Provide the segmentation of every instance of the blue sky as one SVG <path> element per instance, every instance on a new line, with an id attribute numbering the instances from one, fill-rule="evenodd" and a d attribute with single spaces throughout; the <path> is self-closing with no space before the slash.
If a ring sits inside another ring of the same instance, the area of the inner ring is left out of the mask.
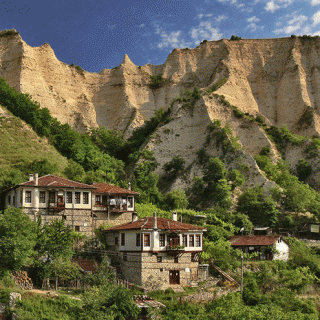
<path id="1" fill-rule="evenodd" d="M 196 47 L 203 40 L 218 40 L 222 38 L 229 39 L 233 34 L 245 38 L 263 38 L 286 37 L 292 34 L 301 35 L 305 34 L 314 35 L 320 35 L 320 0 L 254 0 L 250 1 L 238 0 L 137 0 L 133 1 L 113 0 L 96 0 L 92 1 L 76 0 L 46 0 L 42 1 L 0 0 L 0 30 L 14 28 L 18 30 L 26 43 L 32 46 L 41 46 L 44 42 L 48 42 L 55 52 L 58 59 L 68 64 L 80 65 L 84 69 L 91 72 L 98 72 L 105 68 L 109 69 L 119 65 L 122 61 L 124 54 L 128 54 L 132 61 L 137 65 L 143 65 L 149 63 L 158 65 L 164 63 L 169 53 L 175 48 Z"/>

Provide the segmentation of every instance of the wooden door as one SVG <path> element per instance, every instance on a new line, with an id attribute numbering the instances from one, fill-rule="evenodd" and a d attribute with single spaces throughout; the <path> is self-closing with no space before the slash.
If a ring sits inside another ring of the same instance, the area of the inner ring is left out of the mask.
<path id="1" fill-rule="evenodd" d="M 180 245 L 180 238 L 177 236 L 173 236 L 175 237 L 170 237 L 169 241 L 169 245 L 175 247 L 178 245 Z"/>
<path id="2" fill-rule="evenodd" d="M 179 271 L 175 270 L 170 270 L 169 273 L 169 284 L 180 284 L 180 280 Z"/>
<path id="3" fill-rule="evenodd" d="M 58 208 L 63 207 L 64 207 L 64 201 L 63 196 L 57 196 L 57 206 Z"/>

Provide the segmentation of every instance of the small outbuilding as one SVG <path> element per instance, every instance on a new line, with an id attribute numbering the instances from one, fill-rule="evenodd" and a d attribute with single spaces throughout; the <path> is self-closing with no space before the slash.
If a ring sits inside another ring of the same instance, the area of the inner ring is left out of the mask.
<path id="1" fill-rule="evenodd" d="M 245 253 L 252 253 L 257 252 L 259 253 L 258 260 L 277 260 L 288 261 L 289 257 L 289 247 L 288 243 L 284 240 L 282 236 L 276 235 L 247 235 L 243 236 L 235 236 L 230 239 L 231 245 L 233 248 L 237 248 L 241 250 Z"/>

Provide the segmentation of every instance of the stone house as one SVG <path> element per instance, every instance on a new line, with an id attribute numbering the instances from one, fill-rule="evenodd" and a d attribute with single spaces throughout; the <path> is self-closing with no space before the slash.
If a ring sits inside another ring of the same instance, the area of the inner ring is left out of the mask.
<path id="1" fill-rule="evenodd" d="M 130 183 L 128 189 L 121 188 L 116 186 L 105 183 L 95 183 L 91 186 L 97 188 L 92 191 L 92 212 L 96 217 L 98 221 L 107 221 L 112 225 L 116 225 L 125 223 L 130 222 L 132 218 L 132 214 L 135 210 L 135 197 L 140 194 L 131 190 Z"/>
<path id="2" fill-rule="evenodd" d="M 83 233 L 88 237 L 92 237 L 95 228 L 104 223 L 115 225 L 131 221 L 131 215 L 134 208 L 128 208 L 129 212 L 122 205 L 122 209 L 112 213 L 113 206 L 110 205 L 111 199 L 119 199 L 130 201 L 134 204 L 134 197 L 139 194 L 133 191 L 113 186 L 105 183 L 90 185 L 74 181 L 53 175 L 46 175 L 40 178 L 36 172 L 35 174 L 29 174 L 29 181 L 17 185 L 5 191 L 5 207 L 11 206 L 23 209 L 31 219 L 37 221 L 41 216 L 42 224 L 49 223 L 56 218 L 65 220 L 66 225 L 72 226 L 75 231 Z M 106 207 L 98 207 L 97 194 L 103 199 L 101 203 Z M 118 193 L 106 192 L 107 189 L 116 191 Z"/>
<path id="3" fill-rule="evenodd" d="M 203 232 L 207 230 L 203 227 L 188 224 L 177 221 L 177 213 L 173 212 L 173 219 L 158 218 L 156 214 L 152 217 L 146 217 L 138 220 L 136 213 L 133 214 L 131 222 L 103 230 L 106 235 L 107 250 L 116 253 L 118 261 L 115 261 L 115 255 L 111 255 L 112 263 L 119 265 L 118 271 L 122 273 L 122 276 L 130 282 L 146 287 L 160 288 L 164 289 L 173 285 L 179 285 L 186 286 L 190 285 L 192 281 L 203 280 L 207 278 L 208 274 L 208 265 L 199 265 L 199 257 L 203 250 Z"/>
<path id="4" fill-rule="evenodd" d="M 276 235 L 247 235 L 243 236 L 235 236 L 231 237 L 230 241 L 232 247 L 240 249 L 245 253 L 252 253 L 257 252 L 259 253 L 258 260 L 277 260 L 288 261 L 289 257 L 289 245 L 284 241 L 282 236 Z"/>

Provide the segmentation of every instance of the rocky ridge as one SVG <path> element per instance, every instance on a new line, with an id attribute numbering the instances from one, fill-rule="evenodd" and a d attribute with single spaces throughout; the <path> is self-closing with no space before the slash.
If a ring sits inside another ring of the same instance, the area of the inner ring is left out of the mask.
<path id="1" fill-rule="evenodd" d="M 190 167 L 189 180 L 178 179 L 172 187 L 179 186 L 185 188 L 192 177 L 199 174 L 200 169 L 196 163 L 196 154 L 205 144 L 207 133 L 207 126 L 217 119 L 221 121 L 223 127 L 228 123 L 234 137 L 238 137 L 243 150 L 237 150 L 241 154 L 242 164 L 250 168 L 250 177 L 247 181 L 247 186 L 262 185 L 267 189 L 274 185 L 264 177 L 253 158 L 265 146 L 270 146 L 274 162 L 280 157 L 276 149 L 263 129 L 255 123 L 235 117 L 232 108 L 227 108 L 213 95 L 205 94 L 205 89 L 210 88 L 222 80 L 227 80 L 215 93 L 223 96 L 232 105 L 236 106 L 242 112 L 255 116 L 260 115 L 270 125 L 282 126 L 286 124 L 291 132 L 306 136 L 319 136 L 320 128 L 320 119 L 319 115 L 320 99 L 319 71 L 320 39 L 295 38 L 260 39 L 205 41 L 194 49 L 174 49 L 164 64 L 157 66 L 149 64 L 141 67 L 136 66 L 126 54 L 120 66 L 110 69 L 104 69 L 98 73 L 80 71 L 75 67 L 59 61 L 50 45 L 46 43 L 39 47 L 31 47 L 25 43 L 19 35 L 0 37 L 0 76 L 5 78 L 9 84 L 21 92 L 29 94 L 63 123 L 68 123 L 82 133 L 91 127 L 104 126 L 108 129 L 123 131 L 125 137 L 129 137 L 134 129 L 143 125 L 145 121 L 151 118 L 159 108 L 169 109 L 174 99 L 189 89 L 199 87 L 202 93 L 201 99 L 196 102 L 193 110 L 186 110 L 180 102 L 173 103 L 172 121 L 158 129 L 145 146 L 153 151 L 159 165 L 156 173 L 161 173 L 163 165 L 179 153 L 186 161 L 186 166 Z M 286 159 L 291 165 L 295 165 L 301 157 L 304 146 L 297 146 L 286 149 Z M 158 89 L 150 89 L 150 76 L 160 73 L 166 80 L 165 85 Z M 297 124 L 309 105 L 313 115 L 313 122 L 308 126 L 303 128 Z M 212 143 L 204 147 L 211 156 L 218 156 L 222 151 Z M 312 177 L 317 185 L 320 181 L 317 158 L 312 163 L 316 169 Z"/>

